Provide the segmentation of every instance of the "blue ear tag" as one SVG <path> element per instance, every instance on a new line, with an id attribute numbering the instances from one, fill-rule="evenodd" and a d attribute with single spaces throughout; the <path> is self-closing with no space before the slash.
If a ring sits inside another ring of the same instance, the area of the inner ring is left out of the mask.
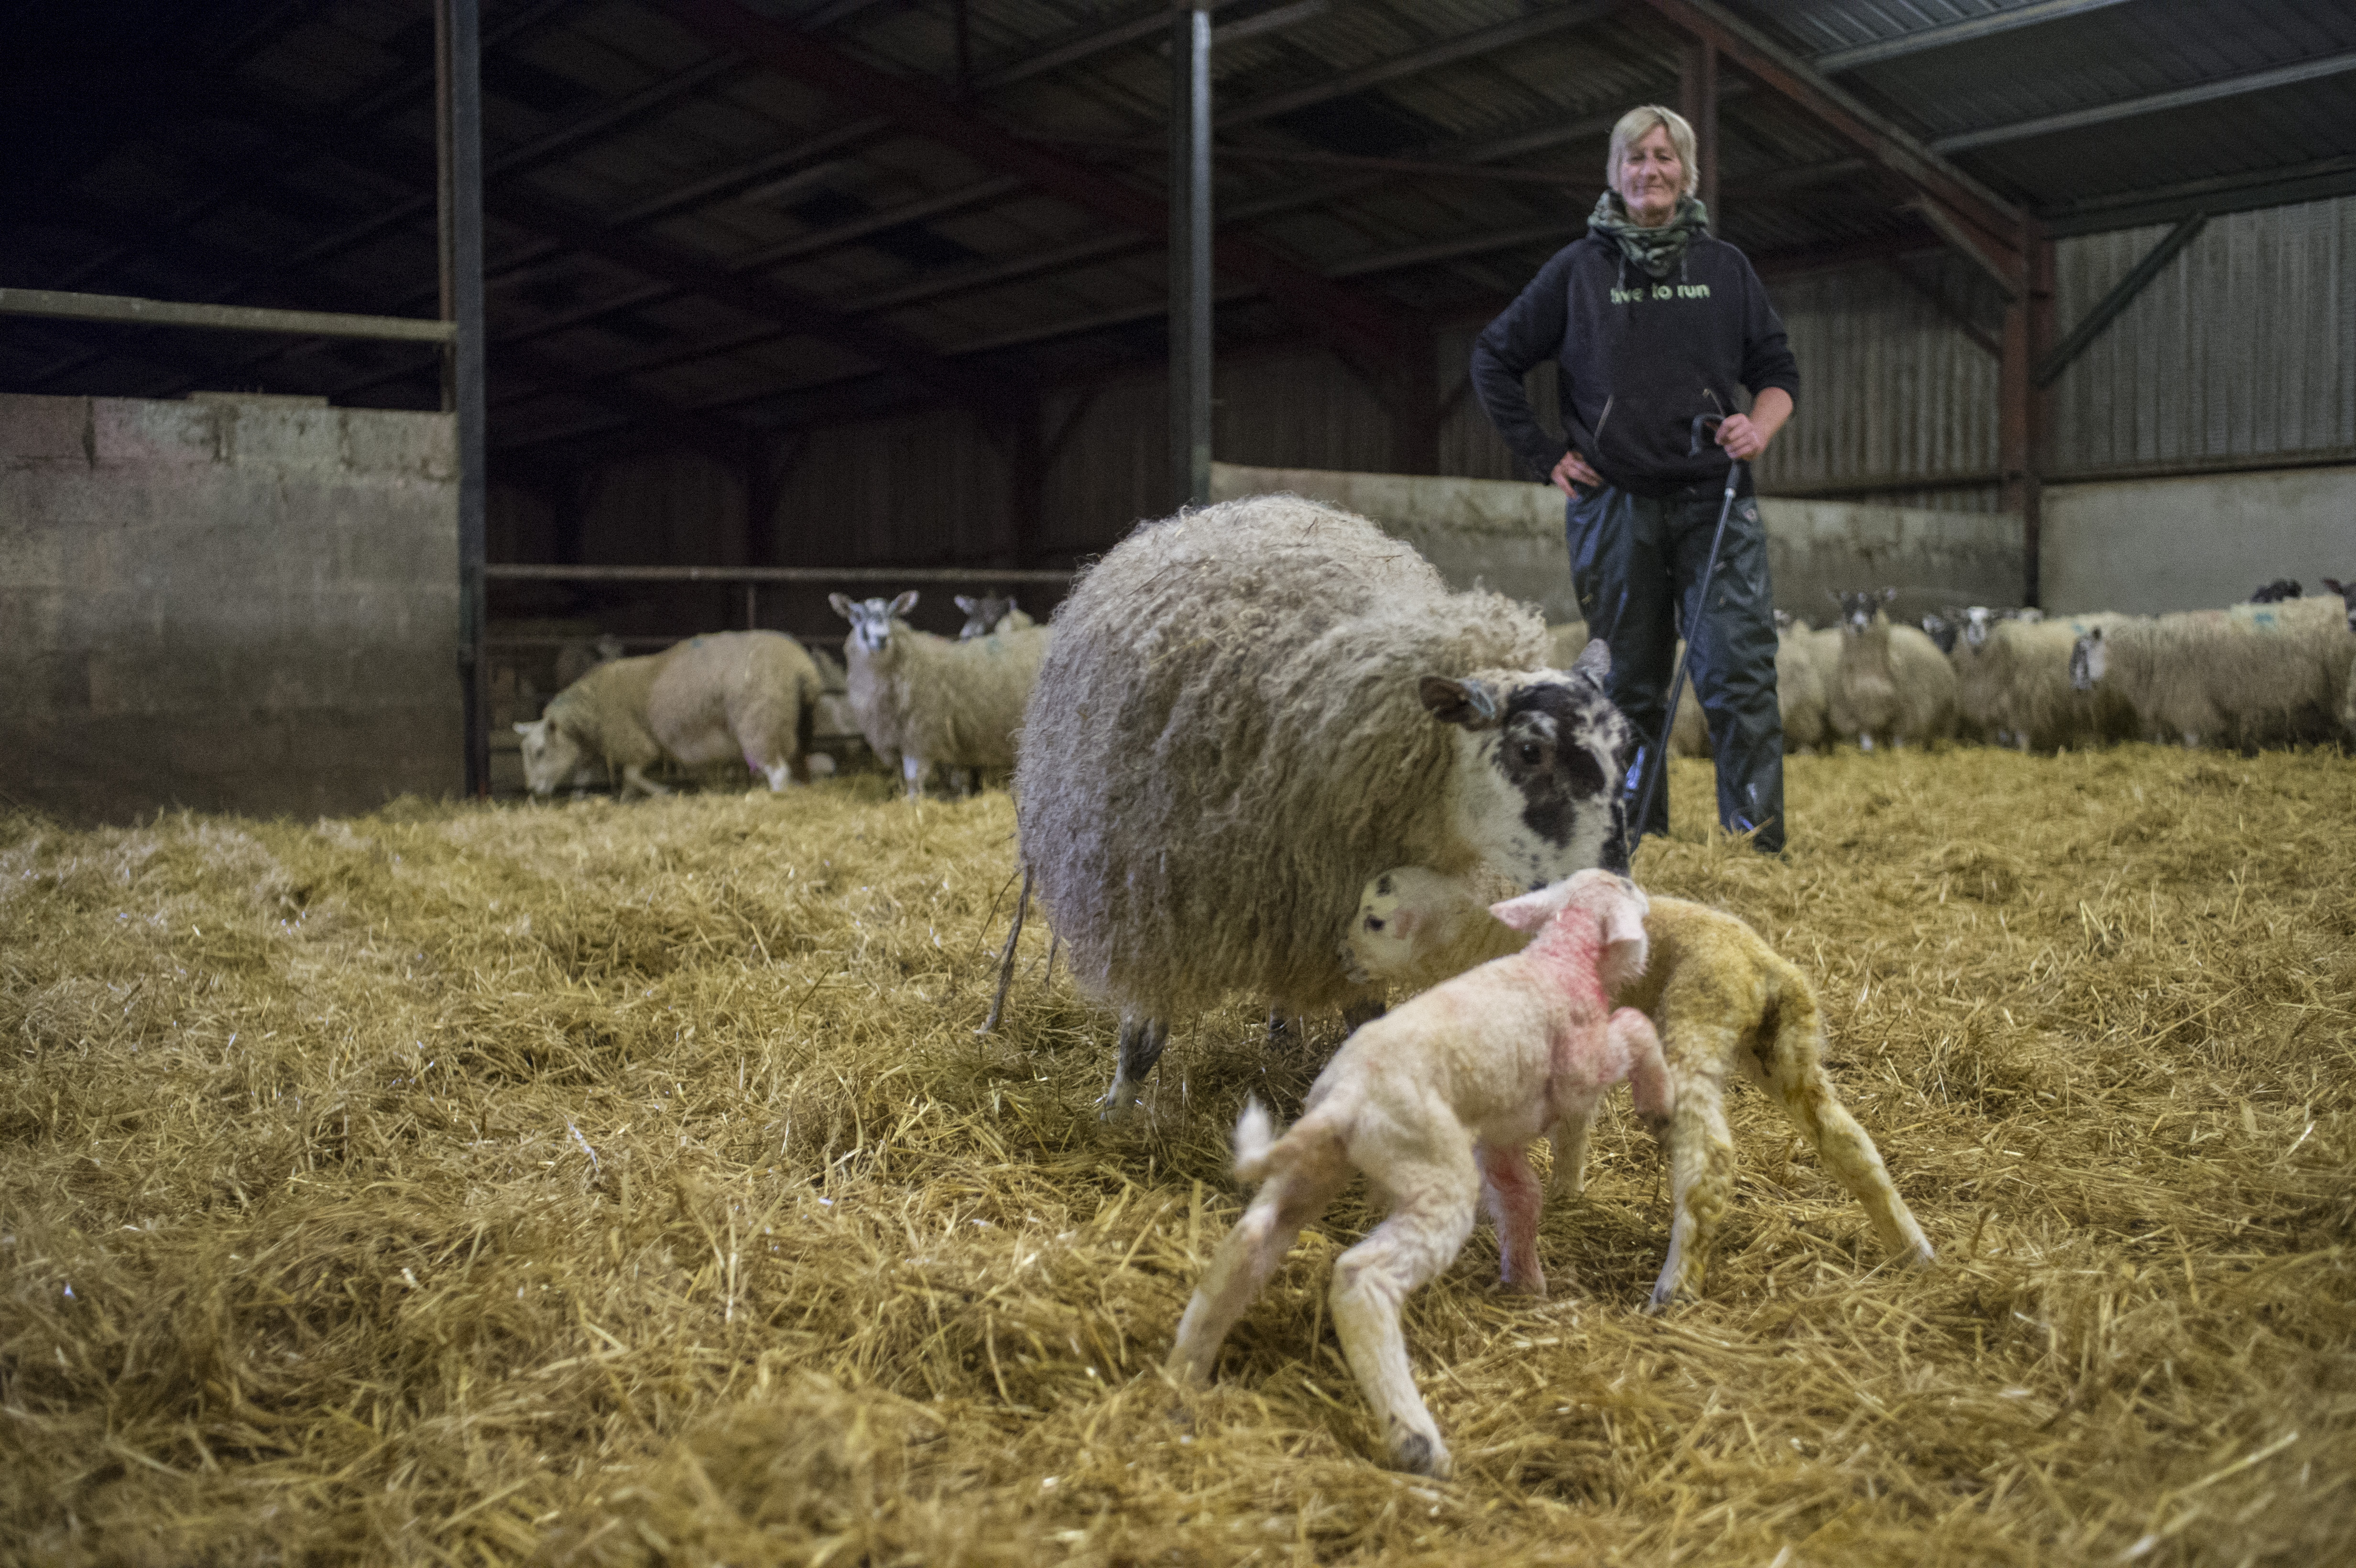
<path id="1" fill-rule="evenodd" d="M 1646 748 L 1639 747 L 1628 770 L 1623 784 L 1623 793 L 1633 795 L 1640 787 L 1644 773 Z"/>

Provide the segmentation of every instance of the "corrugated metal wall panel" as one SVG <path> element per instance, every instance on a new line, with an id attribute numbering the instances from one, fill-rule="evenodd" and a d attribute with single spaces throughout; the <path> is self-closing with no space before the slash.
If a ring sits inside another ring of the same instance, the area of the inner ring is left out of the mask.
<path id="1" fill-rule="evenodd" d="M 2213 219 L 2055 383 L 2053 471 L 2096 470 L 2134 464 L 2309 453 L 2356 446 L 2356 197 L 2233 214 Z M 2164 225 L 2063 240 L 2056 246 L 2057 326 L 2062 333 L 2084 317 L 2169 229 Z"/>
<path id="2" fill-rule="evenodd" d="M 581 519 L 581 560 L 598 564 L 741 563 L 744 560 L 745 498 L 741 476 L 694 452 L 671 452 L 619 459 L 598 469 L 589 487 Z"/>
<path id="3" fill-rule="evenodd" d="M 1167 382 L 1158 377 L 1125 379 L 1048 400 L 1048 428 L 1052 432 L 1076 405 L 1077 421 L 1045 475 L 1041 549 L 1053 558 L 1098 553 L 1125 535 L 1137 520 L 1167 514 L 1170 492 Z"/>
<path id="4" fill-rule="evenodd" d="M 1759 466 L 1762 489 L 1785 490 L 1887 475 L 1933 478 L 1994 472 L 1997 462 L 1997 368 L 1996 362 L 1928 299 L 1884 268 L 1864 268 L 1796 277 L 1770 285 L 1799 363 L 1803 387 L 1794 415 Z M 1959 510 L 1954 498 L 1969 493 L 1932 491 L 1899 503 Z"/>
<path id="5" fill-rule="evenodd" d="M 784 482 L 775 524 L 776 561 L 787 565 L 842 565 L 875 561 L 923 564 L 949 560 L 980 561 L 1011 549 L 1005 458 L 967 413 L 941 410 L 817 430 Z"/>
<path id="6" fill-rule="evenodd" d="M 1515 456 L 1497 435 L 1478 400 L 1468 389 L 1451 409 L 1440 428 L 1438 445 L 1438 471 L 1444 475 L 1511 480 L 1527 480 Z M 1475 322 L 1443 329 L 1439 335 L 1441 397 L 1449 397 L 1469 372 L 1471 347 L 1485 322 Z M 1543 427 L 1558 429 L 1558 378 L 1550 365 L 1540 365 L 1526 377 L 1526 388 Z"/>

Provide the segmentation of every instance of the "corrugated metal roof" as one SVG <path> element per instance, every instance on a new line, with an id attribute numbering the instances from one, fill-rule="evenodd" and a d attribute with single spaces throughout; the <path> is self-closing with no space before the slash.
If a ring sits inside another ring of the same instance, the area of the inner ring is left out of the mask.
<path id="1" fill-rule="evenodd" d="M 916 133 L 778 69 L 734 56 L 660 0 L 487 0 L 485 76 L 496 440 L 508 445 L 633 419 L 634 400 L 767 419 L 797 406 L 794 391 L 881 378 L 857 398 L 922 396 L 923 379 L 873 351 L 873 333 L 899 333 L 914 353 L 981 356 L 1017 379 L 1156 352 L 1166 279 L 1160 244 L 1001 169 L 964 140 Z M 1636 101 L 1675 100 L 1680 36 L 1651 8 L 1503 0 L 1343 0 L 1219 47 L 1215 58 L 1222 142 L 1217 202 L 1237 233 L 1391 310 L 1444 316 L 1493 307 L 1582 224 L 1598 187 L 1608 120 Z M 348 0 L 309 7 L 233 59 L 205 58 L 200 35 L 177 41 L 207 69 L 191 104 L 122 92 L 104 124 L 43 171 L 0 247 L 7 282 L 416 314 L 433 305 L 430 15 L 421 0 Z M 1839 83 L 1922 138 L 1974 133 L 2356 50 L 2356 9 L 2319 0 L 1803 0 L 1734 9 L 1802 57 L 1844 59 Z M 1160 201 L 1169 75 L 1159 0 L 969 0 L 970 95 L 962 99 L 954 9 L 940 4 L 753 0 L 749 10 L 819 30 L 833 48 Z M 1955 162 L 2016 200 L 2054 208 L 2204 178 L 2264 177 L 2356 155 L 2356 70 L 1957 153 Z M 1721 112 L 1720 231 L 1761 258 L 1912 242 L 1924 233 L 1897 185 L 1825 124 L 1729 68 Z M 166 392 L 202 381 L 413 403 L 436 395 L 431 356 L 378 346 L 284 346 L 43 325 L 0 333 L 0 382 L 23 389 Z M 1230 347 L 1302 326 L 1264 302 L 1222 309 Z M 66 0 L 34 0 L 21 37 L 69 38 Z M 565 216 L 565 233 L 543 234 L 517 216 L 522 197 Z M 1223 26 L 1271 12 L 1279 0 L 1228 0 Z M 63 93 L 0 113 L 39 127 Z M 1237 302 L 1254 297 L 1240 273 L 1221 282 Z"/>

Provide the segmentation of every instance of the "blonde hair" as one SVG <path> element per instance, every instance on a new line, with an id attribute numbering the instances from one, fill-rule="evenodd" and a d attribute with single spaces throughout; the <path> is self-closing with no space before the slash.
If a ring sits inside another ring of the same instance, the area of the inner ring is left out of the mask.
<path id="1" fill-rule="evenodd" d="M 1696 135 L 1690 123 L 1679 113 L 1663 105 L 1649 104 L 1633 108 L 1622 116 L 1612 130 L 1607 155 L 1607 187 L 1617 191 L 1618 177 L 1628 149 L 1658 127 L 1665 128 L 1685 172 L 1683 194 L 1693 195 L 1700 183 Z"/>

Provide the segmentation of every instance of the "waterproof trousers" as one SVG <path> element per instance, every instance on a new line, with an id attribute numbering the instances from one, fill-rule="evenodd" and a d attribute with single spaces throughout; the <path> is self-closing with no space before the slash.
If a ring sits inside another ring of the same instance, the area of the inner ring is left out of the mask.
<path id="1" fill-rule="evenodd" d="M 1764 536 L 1755 498 L 1739 496 L 1732 506 L 1707 604 L 1700 603 L 1701 581 L 1724 493 L 1722 486 L 1695 486 L 1675 496 L 1653 499 L 1608 486 L 1570 500 L 1567 528 L 1574 585 L 1590 635 L 1607 641 L 1612 656 L 1608 692 L 1633 727 L 1644 765 L 1662 744 L 1680 627 L 1690 644 L 1689 671 L 1711 738 L 1716 766 L 1719 820 L 1730 832 L 1756 831 L 1755 847 L 1772 854 L 1784 848 L 1783 740 L 1774 662 L 1778 645 Z M 1664 773 L 1649 821 L 1635 823 L 1643 766 L 1628 773 L 1630 850 L 1644 833 L 1667 834 L 1669 785 Z"/>

